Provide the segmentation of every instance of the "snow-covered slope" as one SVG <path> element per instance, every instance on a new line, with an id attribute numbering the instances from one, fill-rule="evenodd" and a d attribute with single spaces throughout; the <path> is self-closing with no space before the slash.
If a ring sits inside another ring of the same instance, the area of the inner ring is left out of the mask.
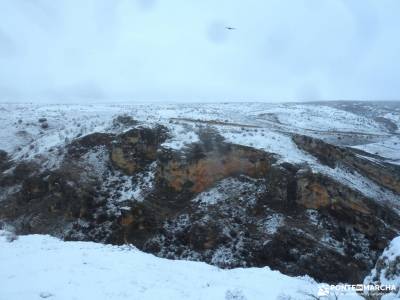
<path id="1" fill-rule="evenodd" d="M 361 282 L 387 244 L 399 231 L 400 198 L 399 173 L 400 146 L 399 131 L 400 110 L 371 105 L 313 104 L 222 103 L 216 104 L 173 104 L 143 105 L 135 104 L 67 105 L 0 104 L 0 151 L 0 185 L 0 216 L 15 226 L 20 234 L 47 233 L 63 238 L 119 244 L 132 243 L 141 249 L 166 258 L 201 260 L 221 267 L 266 266 L 290 275 L 310 275 L 321 282 Z M 293 278 L 265 268 L 223 270 L 201 263 L 160 259 L 130 247 L 114 247 L 91 243 L 63 242 L 47 236 L 23 236 L 8 244 L 3 237 L 0 243 L 0 285 L 5 282 L 5 288 L 0 289 L 0 299 L 29 299 L 53 297 L 57 299 L 117 298 L 142 299 L 310 299 L 317 292 L 319 285 L 309 278 Z M 131 166 L 137 161 L 139 168 L 132 173 L 125 171 L 124 164 Z"/>
<path id="2" fill-rule="evenodd" d="M 378 260 L 374 269 L 372 270 L 370 275 L 365 278 L 364 284 L 376 284 L 392 286 L 396 287 L 398 289 L 396 291 L 389 293 L 383 296 L 381 300 L 389 300 L 400 299 L 400 237 L 396 237 L 396 238 L 392 240 L 389 246 L 387 247 Z"/>
<path id="3" fill-rule="evenodd" d="M 317 295 L 320 285 L 308 277 L 289 277 L 268 268 L 257 268 L 222 270 L 204 263 L 162 259 L 142 252 L 131 246 L 118 247 L 86 242 L 64 242 L 48 236 L 40 235 L 21 236 L 12 242 L 7 241 L 8 232 L 0 231 L 0 259 L 1 263 L 0 274 L 0 299 L 29 300 L 48 298 L 60 300 L 85 299 L 152 299 L 224 299 L 228 300 L 261 299 L 312 299 L 310 295 Z M 363 299 L 357 295 L 348 293 L 339 297 L 339 299 Z"/>
<path id="4" fill-rule="evenodd" d="M 357 103 L 348 102 L 343 109 L 343 104 L 325 105 L 316 103 L 310 104 L 234 103 L 200 104 L 112 104 L 90 105 L 66 105 L 0 104 L 0 150 L 6 150 L 15 160 L 30 159 L 37 159 L 44 168 L 55 168 L 60 160 L 58 148 L 63 147 L 75 138 L 95 132 L 120 132 L 127 128 L 112 123 L 116 116 L 127 115 L 149 127 L 159 124 L 166 126 L 171 136 L 162 146 L 178 150 L 191 143 L 198 142 L 197 129 L 202 126 L 212 126 L 229 142 L 252 147 L 276 154 L 281 162 L 306 163 L 316 172 L 325 174 L 369 196 L 381 198 L 380 194 L 385 194 L 384 198 L 392 203 L 395 198 L 389 191 L 379 191 L 373 183 L 364 184 L 369 180 L 358 175 L 356 179 L 347 180 L 354 175 L 340 168 L 333 170 L 320 164 L 314 157 L 299 149 L 292 141 L 291 134 L 298 133 L 320 138 L 330 143 L 346 146 L 351 146 L 380 156 L 390 164 L 399 164 L 400 142 L 398 134 L 391 132 L 380 122 L 376 121 L 375 117 L 387 118 L 389 112 L 384 107 L 365 104 L 362 109 L 370 108 L 364 116 Z M 394 126 L 400 127 L 400 113 L 395 105 L 390 111 L 390 119 Z"/>
<path id="5" fill-rule="evenodd" d="M 156 123 L 166 125 L 174 135 L 166 145 L 173 147 L 183 146 L 187 143 L 196 141 L 196 135 L 191 133 L 195 127 L 209 125 L 216 127 L 227 138 L 232 141 L 253 146 L 277 153 L 284 159 L 289 159 L 293 161 L 306 161 L 310 159 L 300 155 L 287 137 L 288 133 L 298 133 L 310 135 L 326 139 L 334 139 L 337 143 L 361 145 L 385 141 L 392 136 L 382 124 L 367 116 L 361 116 L 351 112 L 318 104 L 302 104 L 237 103 L 225 104 L 162 104 L 142 105 L 136 104 L 68 105 L 0 104 L 0 149 L 11 153 L 15 153 L 15 157 L 25 157 L 40 154 L 77 136 L 102 131 L 115 131 L 112 121 L 115 116 L 125 114 L 150 125 Z M 392 121 L 399 126 L 400 112 L 393 110 L 391 114 Z M 400 144 L 393 140 L 390 149 L 391 153 L 400 149 Z M 41 118 L 46 118 L 47 128 L 42 128 L 42 123 L 37 121 Z M 386 112 L 381 112 L 381 116 L 387 116 Z M 351 134 L 352 142 L 347 138 Z"/>

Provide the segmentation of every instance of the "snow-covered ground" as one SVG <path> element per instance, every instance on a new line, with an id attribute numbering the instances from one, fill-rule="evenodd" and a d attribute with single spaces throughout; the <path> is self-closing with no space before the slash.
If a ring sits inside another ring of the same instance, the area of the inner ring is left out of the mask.
<path id="1" fill-rule="evenodd" d="M 4 104 L 0 104 L 0 150 L 5 150 L 16 160 L 37 158 L 43 168 L 57 167 L 57 163 L 61 161 L 59 156 L 61 151 L 57 151 L 74 138 L 95 132 L 119 132 L 125 130 L 125 126 L 116 126 L 113 122 L 116 116 L 125 115 L 141 122 L 139 126 L 153 126 L 159 123 L 167 127 L 171 136 L 162 146 L 178 150 L 191 143 L 198 141 L 197 129 L 202 126 L 212 126 L 229 142 L 252 147 L 276 154 L 280 162 L 307 163 L 313 171 L 325 174 L 363 193 L 367 196 L 392 203 L 398 202 L 398 198 L 389 191 L 383 191 L 368 179 L 358 174 L 354 175 L 340 168 L 332 169 L 319 163 L 316 158 L 298 149 L 290 137 L 292 133 L 306 134 L 333 142 L 351 146 L 384 157 L 388 163 L 399 164 L 400 139 L 397 133 L 391 133 L 380 123 L 368 115 L 364 116 L 336 108 L 320 104 L 308 104 L 236 103 L 219 103 L 215 104 L 123 104 L 75 105 Z M 386 110 L 380 110 L 366 102 L 366 106 L 377 115 L 389 118 L 400 128 L 400 112 L 394 109 L 389 115 Z M 133 188 L 128 179 L 126 187 L 120 200 L 138 194 L 137 185 Z M 142 176 L 151 181 L 151 172 Z"/>
<path id="2" fill-rule="evenodd" d="M 400 142 L 398 133 L 389 132 L 382 124 L 369 117 L 327 106 L 315 104 L 232 103 L 228 104 L 191 104 L 135 105 L 131 104 L 67 105 L 0 104 L 0 149 L 7 151 L 13 160 L 37 159 L 44 168 L 53 168 L 60 161 L 61 149 L 74 138 L 95 132 L 122 132 L 128 128 L 115 125 L 114 120 L 117 116 L 126 115 L 140 122 L 139 126 L 165 125 L 169 130 L 170 137 L 162 146 L 178 150 L 199 140 L 198 129 L 203 126 L 212 126 L 229 142 L 249 146 L 277 154 L 278 162 L 307 163 L 313 171 L 325 174 L 377 200 L 389 203 L 395 210 L 400 212 L 398 196 L 386 190 L 359 174 L 350 172 L 340 167 L 333 169 L 319 163 L 316 158 L 300 150 L 291 139 L 291 133 L 300 133 L 322 138 L 327 137 L 343 145 L 347 144 L 341 137 L 353 139 L 348 145 L 386 158 L 388 163 L 399 164 Z M 12 242 L 7 242 L 7 234 L 4 230 L 0 235 L 0 299 L 180 299 L 312 299 L 322 285 L 307 277 L 295 278 L 264 268 L 222 270 L 204 263 L 161 259 L 128 246 L 121 247 L 79 242 L 65 242 L 46 236 L 22 236 Z M 116 204 L 133 198 L 139 202 L 146 191 L 141 186 L 151 187 L 154 176 L 153 165 L 133 179 L 126 176 L 111 176 L 105 167 L 108 157 L 99 149 L 82 156 L 97 173 L 107 173 L 111 185 L 116 180 L 121 181 L 121 190 L 116 191 Z M 210 190 L 200 194 L 193 200 L 204 205 L 217 205 L 225 199 L 219 188 L 228 190 L 237 183 L 232 179 L 226 179 Z M 273 231 L 283 222 L 278 214 L 266 220 L 266 229 Z M 394 111 L 389 114 L 381 114 L 400 126 L 400 112 Z M 339 299 L 360 299 L 356 294 L 339 296 Z M 253 191 L 257 193 L 257 184 L 249 184 Z M 398 252 L 398 243 L 391 248 Z"/>
<path id="3" fill-rule="evenodd" d="M 352 133 L 369 135 L 372 140 L 360 142 L 358 146 L 368 151 L 376 152 L 377 145 L 382 145 L 379 155 L 391 157 L 393 153 L 400 152 L 400 143 L 379 123 L 372 119 L 327 106 L 315 104 L 280 104 L 258 103 L 221 103 L 217 104 L 132 104 L 66 105 L 8 104 L 0 104 L 0 149 L 12 153 L 15 158 L 29 158 L 42 154 L 79 136 L 95 132 L 110 132 L 122 129 L 113 127 L 113 119 L 119 115 L 128 115 L 141 122 L 150 126 L 156 123 L 164 125 L 169 128 L 172 135 L 171 139 L 165 143 L 165 147 L 180 148 L 199 139 L 193 130 L 200 126 L 212 125 L 230 141 L 263 149 L 276 153 L 286 160 L 297 162 L 308 161 L 309 158 L 298 152 L 288 136 L 291 133 L 301 133 L 321 137 L 325 135 L 348 134 Z M 391 115 L 393 121 L 400 127 L 400 113 L 394 112 Z M 47 127 L 42 129 L 43 123 L 39 122 L 39 118 L 46 118 Z M 363 145 L 372 143 L 376 145 L 369 147 Z"/>
<path id="4" fill-rule="evenodd" d="M 223 270 L 200 262 L 178 261 L 163 259 L 142 252 L 131 246 L 114 246 L 85 242 L 64 242 L 52 237 L 41 235 L 21 236 L 10 243 L 10 232 L 0 231 L 0 299 L 5 300 L 63 299 L 67 300 L 108 299 L 208 299 L 234 300 L 257 299 L 313 299 L 322 285 L 307 277 L 290 277 L 268 268 L 255 268 Z M 356 294 L 349 292 L 343 295 L 339 295 L 339 299 L 363 299 Z M 323 299 L 336 299 L 326 297 Z"/>
<path id="5" fill-rule="evenodd" d="M 370 275 L 365 278 L 364 284 L 378 284 L 392 286 L 396 287 L 397 290 L 387 294 L 383 296 L 381 300 L 391 300 L 400 299 L 400 237 L 396 237 L 398 238 L 393 239 L 389 245 L 385 250 L 380 257 L 376 266 L 372 271 Z"/>
<path id="6" fill-rule="evenodd" d="M 359 145 L 353 147 L 361 150 L 381 156 L 387 158 L 392 164 L 396 164 L 400 165 L 400 136 L 397 135 L 383 140 L 379 142 Z"/>
<path id="7" fill-rule="evenodd" d="M 257 111 L 258 120 L 262 120 L 264 114 L 274 114 L 278 122 L 284 125 L 301 130 L 330 131 L 353 132 L 375 133 L 378 134 L 382 132 L 381 126 L 372 120 L 346 111 L 326 106 L 318 105 L 282 104 L 270 108 L 263 111 Z"/>

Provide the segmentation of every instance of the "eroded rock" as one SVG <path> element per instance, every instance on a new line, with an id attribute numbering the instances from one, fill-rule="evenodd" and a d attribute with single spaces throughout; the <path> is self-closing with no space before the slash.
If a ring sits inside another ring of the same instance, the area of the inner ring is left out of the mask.
<path id="1" fill-rule="evenodd" d="M 20 187 L 0 202 L 0 219 L 14 225 L 18 233 L 49 233 L 66 239 L 87 240 L 117 244 L 131 243 L 141 249 L 163 257 L 197 260 L 201 260 L 223 267 L 269 266 L 290 275 L 310 275 L 318 280 L 332 283 L 343 282 L 359 283 L 372 266 L 374 260 L 400 229 L 399 218 L 391 209 L 326 176 L 312 173 L 308 165 L 278 164 L 274 154 L 248 147 L 226 143 L 217 133 L 207 129 L 199 131 L 200 141 L 178 150 L 164 149 L 161 144 L 169 137 L 165 127 L 158 126 L 153 128 L 136 127 L 120 134 L 94 133 L 75 140 L 69 145 L 61 163 L 55 170 L 42 170 L 30 162 L 20 162 L 10 173 L 1 176 L 0 185 Z M 339 163 L 357 168 L 360 173 L 380 169 L 381 173 L 375 174 L 375 181 L 396 191 L 396 182 L 377 177 L 390 174 L 385 165 L 378 166 L 368 160 L 358 159 L 353 152 L 299 136 L 293 139 L 303 149 L 318 157 L 325 164 L 334 167 Z M 150 190 L 139 200 L 135 198 L 137 177 L 142 172 L 149 171 L 149 165 L 155 173 L 141 183 Z M 122 201 L 114 195 L 117 190 L 128 195 Z"/>
<path id="2" fill-rule="evenodd" d="M 167 139 L 167 129 L 161 126 L 157 126 L 155 129 L 145 128 L 137 128 L 129 130 L 116 138 L 112 144 L 111 149 L 111 160 L 116 167 L 124 171 L 126 174 L 131 175 L 139 171 L 143 170 L 144 167 L 153 161 L 155 161 L 157 156 L 157 152 L 161 144 Z"/>
<path id="3" fill-rule="evenodd" d="M 210 187 L 218 181 L 224 178 L 239 175 L 246 175 L 255 178 L 259 178 L 264 177 L 275 160 L 272 155 L 265 154 L 265 152 L 242 146 L 227 144 L 222 144 L 216 149 L 201 149 L 201 145 L 193 145 L 192 151 L 199 152 L 195 155 L 182 157 L 179 153 L 167 152 L 163 152 L 160 159 L 162 162 L 157 176 L 159 181 L 164 183 L 175 191 L 179 192 L 186 188 L 195 194 L 203 191 Z"/>
<path id="4" fill-rule="evenodd" d="M 321 140 L 307 136 L 301 135 L 294 135 L 293 140 L 298 147 L 318 158 L 320 162 L 332 168 L 342 165 L 355 170 L 374 181 L 380 185 L 400 194 L 400 167 L 392 164 L 385 163 L 384 161 L 375 159 L 366 159 L 372 155 L 357 149 L 357 153 L 347 148 L 343 148 L 326 143 Z"/>

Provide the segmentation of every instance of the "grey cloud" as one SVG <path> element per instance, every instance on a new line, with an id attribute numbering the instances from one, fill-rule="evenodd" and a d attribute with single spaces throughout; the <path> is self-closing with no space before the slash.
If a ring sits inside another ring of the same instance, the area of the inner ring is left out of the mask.
<path id="1" fill-rule="evenodd" d="M 395 0 L 325 0 L 250 0 L 246 2 L 223 0 L 186 1 L 176 0 L 60 0 L 56 2 L 51 0 L 15 0 L 0 2 L 0 101 L 32 99 L 60 99 L 117 100 L 122 97 L 134 101 L 144 100 L 210 101 L 225 100 L 303 100 L 400 98 L 400 91 L 394 79 L 400 77 L 400 63 L 397 57 L 400 45 L 396 35 L 400 22 L 395 12 L 400 6 Z M 235 31 L 226 30 L 225 26 L 238 27 Z"/>

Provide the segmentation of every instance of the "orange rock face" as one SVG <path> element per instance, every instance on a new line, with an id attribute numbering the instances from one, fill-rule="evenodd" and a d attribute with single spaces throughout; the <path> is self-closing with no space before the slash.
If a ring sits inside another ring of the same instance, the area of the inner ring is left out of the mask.
<path id="1" fill-rule="evenodd" d="M 332 204 L 327 191 L 324 187 L 316 183 L 311 183 L 302 187 L 300 190 L 299 197 L 297 202 L 303 205 L 304 207 L 313 209 L 317 209 L 325 207 L 327 207 L 331 204 Z"/>
<path id="2" fill-rule="evenodd" d="M 264 176 L 271 166 L 271 159 L 263 152 L 243 147 L 236 146 L 226 153 L 220 153 L 216 151 L 207 153 L 206 156 L 193 162 L 188 162 L 175 159 L 168 161 L 166 165 L 160 168 L 159 177 L 165 179 L 169 187 L 176 191 L 180 191 L 186 186 L 193 192 L 198 193 L 203 191 L 211 186 L 219 180 L 230 176 L 241 175 L 245 175 L 256 178 Z"/>
<path id="3" fill-rule="evenodd" d="M 163 128 L 159 128 L 154 130 L 147 128 L 143 128 L 133 129 L 116 138 L 116 140 L 111 147 L 111 155 L 110 153 L 111 162 L 118 168 L 128 175 L 132 175 L 141 170 L 149 163 L 157 159 L 157 151 L 160 145 L 166 138 Z"/>
<path id="4" fill-rule="evenodd" d="M 130 213 L 129 215 L 123 216 L 121 219 L 120 224 L 123 226 L 127 226 L 133 223 L 134 219 L 134 218 Z"/>
<path id="5" fill-rule="evenodd" d="M 298 180 L 298 192 L 297 202 L 307 208 L 316 209 L 325 208 L 329 208 L 333 210 L 342 210 L 353 211 L 365 215 L 370 215 L 371 212 L 367 205 L 363 201 L 362 196 L 352 193 L 346 194 L 344 190 L 339 193 L 340 185 L 336 188 L 332 186 L 307 179 L 308 178 L 302 178 Z"/>

